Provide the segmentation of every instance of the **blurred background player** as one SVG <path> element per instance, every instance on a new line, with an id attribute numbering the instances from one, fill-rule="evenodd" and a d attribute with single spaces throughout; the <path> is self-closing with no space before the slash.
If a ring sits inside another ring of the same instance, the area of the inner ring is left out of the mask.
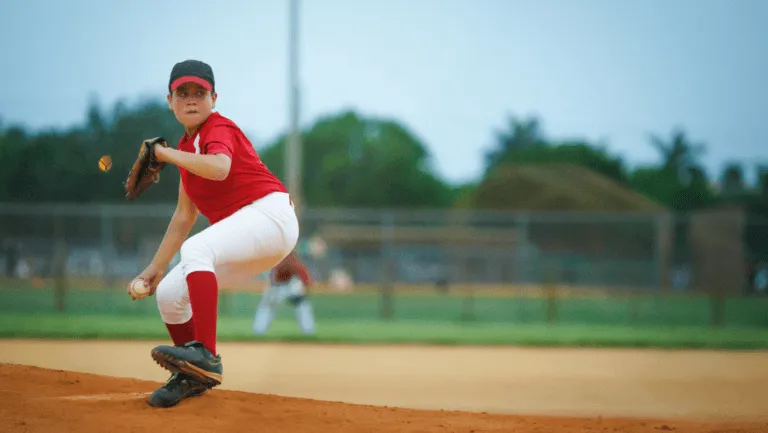
<path id="1" fill-rule="evenodd" d="M 294 315 L 302 332 L 307 335 L 315 334 L 315 321 L 311 305 L 307 297 L 307 289 L 312 287 L 313 281 L 306 267 L 295 252 L 292 252 L 271 270 L 269 282 L 263 293 L 256 311 L 253 324 L 253 330 L 256 334 L 263 335 L 267 331 L 279 308 L 284 302 L 294 306 Z"/>

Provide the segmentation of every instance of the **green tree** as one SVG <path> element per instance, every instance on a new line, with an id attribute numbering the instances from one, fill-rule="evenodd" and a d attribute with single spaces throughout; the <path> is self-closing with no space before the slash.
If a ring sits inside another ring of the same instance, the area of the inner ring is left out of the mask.
<path id="1" fill-rule="evenodd" d="M 514 164 L 553 164 L 568 163 L 578 165 L 589 169 L 624 184 L 627 180 L 622 160 L 608 153 L 606 149 L 583 141 L 564 141 L 551 144 L 542 144 L 538 146 L 511 150 L 502 157 L 499 162 L 505 165 Z"/>
<path id="2" fill-rule="evenodd" d="M 485 155 L 487 172 L 493 169 L 499 164 L 503 162 L 510 153 L 522 150 L 528 150 L 544 146 L 547 144 L 545 140 L 539 119 L 535 117 L 530 117 L 526 119 L 520 119 L 514 116 L 508 116 L 507 123 L 505 129 L 495 131 L 494 136 L 495 146 Z"/>
<path id="3" fill-rule="evenodd" d="M 18 126 L 10 126 L 0 131 L 0 186 L 0 201 L 16 201 L 16 197 L 25 189 L 28 178 L 26 167 L 28 155 L 26 151 L 29 139 L 27 132 L 22 128 Z"/>
<path id="4" fill-rule="evenodd" d="M 757 169 L 757 184 L 756 186 L 759 193 L 764 199 L 768 200 L 768 166 L 761 165 Z"/>
<path id="5" fill-rule="evenodd" d="M 589 169 L 622 183 L 627 183 L 627 176 L 621 159 L 609 153 L 604 145 L 600 145 L 582 140 L 570 140 L 552 141 L 547 139 L 542 130 L 540 121 L 536 118 L 521 120 L 510 116 L 505 130 L 495 132 L 495 146 L 486 153 L 486 165 L 484 178 L 488 177 L 497 167 L 518 164 L 575 164 Z"/>
<path id="6" fill-rule="evenodd" d="M 734 198 L 742 196 L 747 192 L 742 165 L 737 162 L 730 162 L 725 166 L 720 180 L 721 182 L 721 195 L 726 198 Z"/>
<path id="7" fill-rule="evenodd" d="M 123 183 L 138 153 L 140 143 L 145 139 L 162 136 L 174 147 L 183 134 L 183 128 L 177 121 L 165 101 L 146 100 L 137 102 L 132 108 L 122 101 L 116 103 L 111 116 L 104 116 L 111 119 L 107 136 L 94 145 L 98 150 L 97 154 L 108 154 L 112 156 L 114 165 L 110 173 L 101 173 L 106 181 L 104 190 L 100 191 L 101 199 L 112 198 L 123 201 L 124 194 Z M 173 166 L 169 166 L 161 173 L 161 180 L 138 199 L 143 202 L 161 202 L 176 201 L 179 178 L 179 170 Z M 98 160 L 98 155 L 92 164 Z"/>
<path id="8" fill-rule="evenodd" d="M 706 148 L 704 144 L 691 142 L 684 131 L 680 129 L 673 130 L 668 141 L 654 134 L 650 134 L 650 143 L 660 152 L 662 159 L 662 170 L 675 173 L 681 182 L 687 183 L 693 180 L 692 176 L 700 166 L 699 161 L 699 157 L 705 152 Z"/>
<path id="9" fill-rule="evenodd" d="M 0 191 L 0 200 L 23 202 L 59 202 L 124 201 L 123 182 L 136 157 L 141 140 L 161 135 L 174 144 L 183 132 L 164 102 L 142 101 L 132 107 L 122 101 L 117 103 L 112 114 L 104 112 L 96 101 L 92 99 L 82 125 L 76 125 L 66 130 L 45 130 L 32 133 L 20 127 L 5 127 L 0 135 L 0 181 L 3 187 Z M 178 185 L 178 170 L 171 167 L 163 172 L 161 182 L 141 197 L 143 201 L 174 201 Z M 113 163 L 112 171 L 104 173 L 98 169 L 98 159 L 105 154 L 111 156 Z"/>
<path id="10" fill-rule="evenodd" d="M 446 207 L 450 205 L 454 191 L 433 174 L 429 166 L 429 154 L 424 144 L 404 126 L 394 121 L 366 118 L 350 111 L 321 118 L 310 128 L 302 133 L 302 172 L 305 203 L 312 207 L 341 206 L 363 207 L 418 208 Z M 284 156 L 286 137 L 282 136 L 259 152 L 263 161 L 279 177 L 284 178 Z"/>
<path id="11" fill-rule="evenodd" d="M 659 151 L 661 162 L 659 166 L 646 166 L 637 168 L 630 176 L 630 183 L 635 189 L 656 201 L 675 210 L 691 210 L 708 206 L 714 203 L 715 195 L 705 172 L 701 167 L 698 158 L 705 150 L 705 145 L 691 142 L 682 130 L 674 130 L 668 142 L 655 135 L 649 135 L 650 143 Z"/>

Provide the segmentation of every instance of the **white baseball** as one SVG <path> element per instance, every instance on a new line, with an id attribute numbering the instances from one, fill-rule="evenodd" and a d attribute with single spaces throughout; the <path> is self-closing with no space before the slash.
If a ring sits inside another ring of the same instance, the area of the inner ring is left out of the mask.
<path id="1" fill-rule="evenodd" d="M 146 297 L 148 294 L 149 296 L 150 288 L 143 279 L 137 279 L 132 281 L 129 287 L 130 292 L 133 297 L 140 299 Z"/>

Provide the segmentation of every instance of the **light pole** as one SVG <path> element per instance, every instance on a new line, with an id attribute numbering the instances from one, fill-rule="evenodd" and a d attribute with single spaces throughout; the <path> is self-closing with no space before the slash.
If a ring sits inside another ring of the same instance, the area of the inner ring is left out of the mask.
<path id="1" fill-rule="evenodd" d="M 303 202 L 301 183 L 301 160 L 301 139 L 299 127 L 299 116 L 300 110 L 298 74 L 299 64 L 299 38 L 298 25 L 300 0 L 289 0 L 289 40 L 288 53 L 289 107 L 290 129 L 285 150 L 285 170 L 287 178 L 287 187 L 291 195 L 297 212 L 302 208 Z"/>

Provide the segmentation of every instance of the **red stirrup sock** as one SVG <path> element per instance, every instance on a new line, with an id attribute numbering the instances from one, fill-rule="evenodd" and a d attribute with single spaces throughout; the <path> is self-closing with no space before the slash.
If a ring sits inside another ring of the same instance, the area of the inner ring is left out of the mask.
<path id="1" fill-rule="evenodd" d="M 216 277 L 213 272 L 205 271 L 196 271 L 187 275 L 186 280 L 187 282 L 194 322 L 194 334 L 195 340 L 201 343 L 214 355 L 216 355 L 216 339 L 218 308 L 218 286 Z"/>
<path id="2" fill-rule="evenodd" d="M 175 346 L 181 346 L 195 339 L 194 326 L 194 319 L 192 318 L 185 323 L 181 324 L 173 324 L 165 323 L 165 325 L 173 342 Z"/>

